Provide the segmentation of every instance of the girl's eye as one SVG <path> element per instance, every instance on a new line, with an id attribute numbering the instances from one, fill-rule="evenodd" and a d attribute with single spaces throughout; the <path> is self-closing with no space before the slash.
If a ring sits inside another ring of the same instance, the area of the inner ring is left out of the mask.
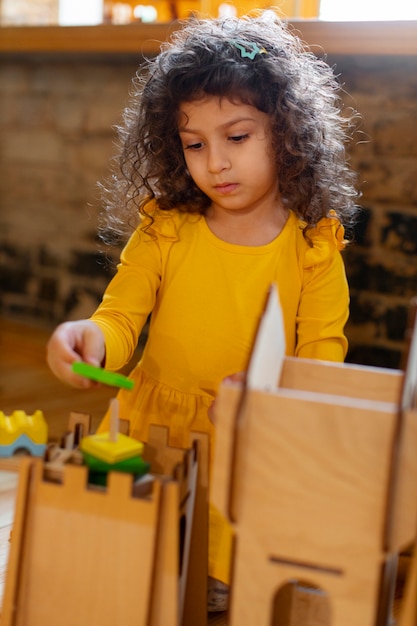
<path id="1" fill-rule="evenodd" d="M 198 143 L 189 144 L 184 146 L 184 150 L 198 150 L 202 148 L 203 147 L 203 143 L 202 142 L 198 142 Z"/>
<path id="2" fill-rule="evenodd" d="M 247 139 L 249 136 L 249 134 L 245 134 L 241 135 L 233 136 L 229 137 L 229 139 L 232 143 L 240 143 Z"/>

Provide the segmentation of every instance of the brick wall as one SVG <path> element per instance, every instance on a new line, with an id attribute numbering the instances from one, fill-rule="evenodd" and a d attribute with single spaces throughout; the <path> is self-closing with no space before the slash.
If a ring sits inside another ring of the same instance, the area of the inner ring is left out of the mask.
<path id="1" fill-rule="evenodd" d="M 129 85 L 139 60 L 132 56 L 9 56 L 0 58 L 0 316 L 11 316 L 52 327 L 59 321 L 88 315 L 95 307 L 111 274 L 105 255 L 99 248 L 96 236 L 96 220 L 99 207 L 96 181 L 106 176 L 108 160 L 113 151 L 114 132 L 111 127 L 118 122 L 127 98 Z M 328 58 L 329 64 L 335 65 L 347 92 L 346 104 L 356 106 L 364 116 L 362 134 L 352 152 L 352 159 L 362 181 L 364 211 L 358 224 L 355 243 L 345 254 L 352 299 L 351 316 L 347 329 L 351 346 L 348 361 L 398 368 L 405 346 L 404 338 L 409 299 L 417 292 L 417 120 L 417 77 L 415 57 L 349 57 Z"/>
<path id="2" fill-rule="evenodd" d="M 329 63 L 335 64 L 347 91 L 346 106 L 354 105 L 364 117 L 362 134 L 352 152 L 352 161 L 360 177 L 362 193 L 361 203 L 364 209 L 357 227 L 355 243 L 344 253 L 351 292 L 351 314 L 347 329 L 350 344 L 349 361 L 388 367 L 400 367 L 406 350 L 405 337 L 410 299 L 417 294 L 417 84 L 417 57 L 351 57 L 329 59 Z"/>
<path id="3" fill-rule="evenodd" d="M 137 66 L 137 60 L 125 57 L 91 59 L 79 57 L 61 58 L 32 55 L 3 60 L 0 66 L 0 122 L 1 132 L 0 172 L 0 313 L 32 320 L 53 326 L 57 321 L 89 314 L 96 304 L 109 278 L 109 264 L 104 253 L 100 251 L 96 235 L 99 198 L 96 182 L 106 176 L 109 159 L 113 152 L 115 136 L 112 127 L 120 121 L 121 112 L 126 102 L 130 80 Z"/>

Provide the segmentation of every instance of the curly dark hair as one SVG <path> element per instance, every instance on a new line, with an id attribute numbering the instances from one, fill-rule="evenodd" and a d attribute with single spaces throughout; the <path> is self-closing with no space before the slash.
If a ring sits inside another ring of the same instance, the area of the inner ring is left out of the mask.
<path id="1" fill-rule="evenodd" d="M 341 87 L 331 67 L 307 49 L 301 40 L 271 10 L 242 18 L 191 19 L 172 34 L 170 41 L 163 44 L 159 55 L 144 64 L 134 79 L 130 103 L 124 113 L 124 124 L 118 129 L 121 149 L 116 158 L 112 177 L 106 191 L 106 231 L 122 235 L 138 216 L 146 216 L 146 204 L 155 198 L 160 210 L 174 209 L 204 214 L 211 201 L 195 184 L 187 170 L 178 131 L 179 105 L 207 96 L 217 96 L 252 105 L 271 117 L 272 138 L 282 201 L 306 223 L 307 230 L 332 211 L 345 226 L 352 224 L 356 209 L 356 176 L 350 168 L 347 152 L 357 114 L 352 111 L 344 111 L 340 95 Z M 242 55 L 236 40 L 250 51 L 254 43 L 264 52 L 248 56 Z"/>

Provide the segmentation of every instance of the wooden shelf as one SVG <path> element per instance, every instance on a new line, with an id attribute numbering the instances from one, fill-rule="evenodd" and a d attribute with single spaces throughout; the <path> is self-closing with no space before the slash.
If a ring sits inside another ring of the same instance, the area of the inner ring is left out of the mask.
<path id="1" fill-rule="evenodd" d="M 173 24 L 164 24 L 146 24 L 112 25 L 61 27 L 55 26 L 33 27 L 1 27 L 0 32 L 0 52 L 27 53 L 35 52 L 86 53 L 155 53 L 159 51 L 161 42 L 166 40 L 170 32 L 177 27 Z"/>
<path id="2" fill-rule="evenodd" d="M 60 27 L 56 26 L 34 27 L 0 27 L 0 53 L 70 53 L 153 54 L 158 52 L 161 42 L 165 41 L 171 32 L 179 27 L 178 23 L 171 23 L 87 26 L 81 27 Z M 417 21 L 369 22 L 326 22 L 315 20 L 295 20 L 290 22 L 302 38 L 316 51 L 322 50 L 329 54 L 358 55 L 417 55 Z"/>
<path id="3" fill-rule="evenodd" d="M 386 22 L 382 21 L 366 22 L 325 22 L 317 20 L 302 20 L 292 23 L 301 34 L 302 39 L 306 41 L 315 51 L 316 46 L 321 46 L 326 53 L 331 54 L 356 55 L 417 55 L 417 21 L 394 21 Z"/>

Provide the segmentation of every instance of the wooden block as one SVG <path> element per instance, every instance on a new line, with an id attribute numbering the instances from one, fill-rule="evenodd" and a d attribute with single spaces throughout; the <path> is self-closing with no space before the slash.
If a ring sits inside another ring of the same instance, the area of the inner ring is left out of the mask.
<path id="1" fill-rule="evenodd" d="M 203 626 L 207 623 L 207 589 L 208 567 L 208 479 L 209 440 L 206 434 L 193 433 L 194 440 L 192 452 L 188 453 L 189 462 L 187 479 L 189 488 L 186 500 L 182 502 L 182 514 L 186 524 L 186 531 L 184 548 L 183 567 L 180 578 L 182 605 L 182 611 L 180 615 L 180 626 L 194 626 L 199 623 Z"/>
<path id="2" fill-rule="evenodd" d="M 329 626 L 331 622 L 330 604 L 328 596 L 321 590 L 316 588 L 306 586 L 301 583 L 293 582 L 289 582 L 280 589 L 276 596 L 274 604 L 274 615 L 278 617 L 280 626 Z"/>
<path id="3" fill-rule="evenodd" d="M 168 442 L 169 438 L 169 431 L 166 427 L 155 425 L 150 425 L 147 440 L 145 444 L 142 456 L 144 460 L 150 463 L 152 469 L 152 473 L 158 475 L 172 476 L 177 465 L 183 461 L 184 453 L 184 449 L 170 446 Z"/>
<path id="4" fill-rule="evenodd" d="M 175 481 L 170 480 L 163 483 L 163 496 L 161 501 L 160 520 L 157 546 L 155 557 L 158 569 L 154 584 L 151 602 L 150 621 L 149 626 L 179 626 L 180 608 L 178 585 L 179 581 L 179 535 L 178 512 L 180 507 L 179 486 Z M 170 597 L 171 601 L 167 601 Z"/>
<path id="5" fill-rule="evenodd" d="M 87 436 L 91 431 L 91 415 L 86 413 L 78 412 L 72 412 L 70 413 L 68 425 L 68 430 L 76 435 L 75 441 L 75 445 L 78 445 L 80 440 L 83 436 Z"/>
<path id="6" fill-rule="evenodd" d="M 382 402 L 399 403 L 404 376 L 403 372 L 399 370 L 388 369 L 344 363 L 336 363 L 324 361 L 316 361 L 309 359 L 301 359 L 293 357 L 285 357 L 281 377 L 276 386 L 283 388 L 296 389 L 340 396 L 347 396 Z"/>
<path id="7" fill-rule="evenodd" d="M 397 464 L 394 479 L 394 490 L 391 507 L 389 513 L 392 517 L 392 522 L 388 539 L 388 549 L 393 552 L 399 552 L 415 540 L 417 532 L 417 415 L 417 409 L 405 409 L 402 416 L 402 426 L 399 434 Z"/>
<path id="8" fill-rule="evenodd" d="M 417 542 L 414 547 L 414 551 L 411 564 L 408 569 L 405 591 L 405 595 L 401 605 L 400 614 L 398 622 L 398 626 L 416 626 L 417 622 Z"/>
<path id="9" fill-rule="evenodd" d="M 211 500 L 224 517 L 232 520 L 230 507 L 234 478 L 235 467 L 234 463 L 237 452 L 237 442 L 235 438 L 236 422 L 238 418 L 243 394 L 242 385 L 228 382 L 221 385 L 217 396 L 215 408 L 216 436 L 215 457 L 212 470 Z"/>
<path id="10" fill-rule="evenodd" d="M 6 584 L 3 618 L 3 626 L 37 626 L 58 623 L 62 626 L 99 624 L 106 626 L 122 623 L 126 626 L 147 626 L 152 583 L 154 576 L 154 560 L 158 514 L 160 503 L 160 484 L 155 482 L 151 499 L 143 500 L 131 498 L 131 476 L 111 473 L 108 491 L 92 490 L 87 487 L 85 467 L 65 467 L 63 485 L 44 482 L 42 475 L 42 465 L 29 462 L 27 480 L 22 480 L 19 497 L 26 495 L 26 504 L 21 502 L 16 518 L 10 555 L 10 564 Z"/>
<path id="11" fill-rule="evenodd" d="M 167 430 L 156 426 L 146 451 L 159 463 L 160 471 L 172 473 L 158 479 L 154 477 L 142 485 L 132 485 L 132 475 L 110 472 L 106 488 L 88 484 L 88 469 L 84 466 L 62 465 L 58 482 L 50 482 L 51 464 L 30 458 L 23 459 L 19 466 L 19 481 L 13 539 L 6 584 L 2 626 L 44 626 L 48 624 L 87 626 L 98 623 L 107 626 L 122 622 L 124 626 L 203 626 L 207 621 L 207 595 L 208 437 L 197 433 L 190 451 L 167 447 Z M 181 570 L 179 561 L 180 546 L 182 559 Z"/>
<path id="12" fill-rule="evenodd" d="M 208 473 L 209 443 L 208 436 L 203 433 L 191 433 L 192 450 L 184 458 L 185 450 L 168 445 L 169 433 L 166 427 L 151 425 L 142 457 L 151 464 L 152 472 L 166 476 L 176 474 L 181 479 L 182 509 L 187 519 L 186 524 L 187 540 L 184 545 L 189 554 L 182 557 L 188 564 L 188 568 L 183 571 L 180 580 L 180 605 L 179 609 L 181 626 L 194 626 L 198 624 L 202 626 L 207 622 L 207 587 L 208 565 Z M 181 514 L 181 507 L 176 519 L 178 528 L 183 522 L 180 518 Z M 194 491 L 194 502 L 188 500 L 188 495 Z M 199 465 L 193 465 L 197 459 Z"/>
<path id="13" fill-rule="evenodd" d="M 398 411 L 394 403 L 280 388 L 267 393 L 224 386 L 220 394 L 218 430 L 219 443 L 214 471 L 218 481 L 226 476 L 230 481 L 228 489 L 215 485 L 214 493 L 220 494 L 224 510 L 231 511 L 237 536 L 232 599 L 231 626 L 238 626 L 245 620 L 266 626 L 273 594 L 287 578 L 299 578 L 304 571 L 309 580 L 329 592 L 336 611 L 334 618 L 336 626 L 356 626 L 360 615 L 362 626 L 373 626 L 384 555 L 382 546 L 392 446 Z M 230 507 L 226 501 L 227 492 L 231 497 Z"/>
<path id="14" fill-rule="evenodd" d="M 386 500 L 386 489 L 390 468 L 390 451 L 396 414 L 390 405 L 342 398 L 336 403 L 333 398 L 318 394 L 280 390 L 275 393 L 250 392 L 238 425 L 238 455 L 235 460 L 234 506 L 234 519 L 244 518 L 246 526 L 251 524 L 254 532 L 264 537 L 264 541 L 272 554 L 277 542 L 284 547 L 290 541 L 293 558 L 316 562 L 332 552 L 338 558 L 352 552 L 352 545 L 371 551 L 381 549 Z"/>

